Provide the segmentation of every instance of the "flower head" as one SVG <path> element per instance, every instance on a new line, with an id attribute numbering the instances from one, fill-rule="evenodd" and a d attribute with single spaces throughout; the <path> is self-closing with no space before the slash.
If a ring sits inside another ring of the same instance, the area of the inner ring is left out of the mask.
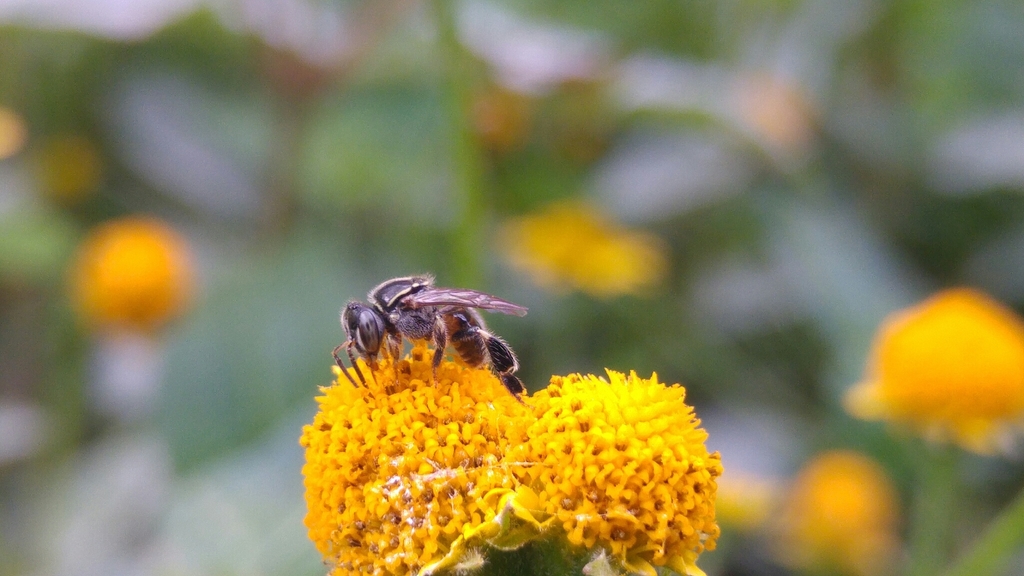
<path id="1" fill-rule="evenodd" d="M 715 521 L 716 482 L 722 471 L 720 456 L 705 449 L 706 435 L 692 409 L 684 403 L 685 388 L 660 384 L 655 374 L 649 380 L 608 370 L 608 379 L 577 375 L 552 378 L 549 387 L 530 398 L 537 421 L 528 430 L 529 441 L 515 450 L 516 461 L 537 463 L 518 470 L 538 497 L 539 513 L 563 529 L 572 545 L 593 548 L 599 545 L 631 572 L 653 574 L 655 566 L 668 566 L 683 574 L 702 574 L 694 563 L 701 550 L 714 548 L 719 529 Z"/>
<path id="2" fill-rule="evenodd" d="M 538 284 L 553 288 L 571 287 L 601 297 L 609 297 L 638 292 L 657 283 L 665 273 L 667 265 L 664 245 L 657 237 L 647 233 L 630 231 L 619 226 L 591 205 L 581 202 L 554 203 L 542 212 L 512 220 L 505 227 L 503 245 L 512 264 L 530 274 Z"/>
<path id="3" fill-rule="evenodd" d="M 367 385 L 356 387 L 338 370 L 337 382 L 318 399 L 320 410 L 299 441 L 305 448 L 306 524 L 310 537 L 332 567 L 332 576 L 363 574 L 424 575 L 447 569 L 467 574 L 485 562 L 480 550 L 484 545 L 511 551 L 534 539 L 548 539 L 563 549 L 567 557 L 590 559 L 592 573 L 602 562 L 618 573 L 654 575 L 656 566 L 667 566 L 690 576 L 703 575 L 694 563 L 701 550 L 713 548 L 719 530 L 715 522 L 716 481 L 722 470 L 718 454 L 708 454 L 694 411 L 683 403 L 685 391 L 679 386 L 666 387 L 656 380 L 610 372 L 608 380 L 590 376 L 553 377 L 549 388 L 519 403 L 489 371 L 444 359 L 434 376 L 427 346 L 419 342 L 407 358 L 395 362 L 387 358 L 372 370 L 359 360 Z"/>
<path id="4" fill-rule="evenodd" d="M 853 388 L 846 398 L 847 409 L 856 416 L 867 419 L 881 419 L 908 426 L 934 439 L 947 439 L 978 453 L 990 453 L 1009 444 L 1013 432 L 1024 423 L 1024 322 L 1010 310 L 981 293 L 968 289 L 952 289 L 939 293 L 919 305 L 888 317 L 877 335 L 864 381 Z"/>
<path id="5" fill-rule="evenodd" d="M 503 461 L 509 449 L 524 442 L 529 413 L 487 369 L 469 368 L 452 361 L 443 360 L 434 382 L 431 363 L 432 354 L 420 343 L 408 358 L 395 362 L 385 359 L 372 371 L 360 360 L 361 372 L 368 377 L 365 387 L 353 387 L 339 370 L 336 384 L 324 390 L 313 423 L 304 427 L 301 443 L 306 449 L 305 482 L 308 511 L 305 522 L 312 540 L 333 568 L 332 574 L 425 574 L 442 565 L 454 565 L 473 557 L 468 545 L 489 529 L 500 510 L 497 497 L 508 493 L 518 485 Z"/>
<path id="6" fill-rule="evenodd" d="M 723 526 L 742 532 L 752 531 L 761 527 L 772 517 L 780 492 L 779 483 L 774 479 L 730 468 L 730 473 L 719 479 L 716 505 L 718 522 Z"/>
<path id="7" fill-rule="evenodd" d="M 783 561 L 795 567 L 803 568 L 838 569 L 843 573 L 867 576 L 883 572 L 897 546 L 897 495 L 891 482 L 879 465 L 859 453 L 848 451 L 832 451 L 820 455 L 804 468 L 796 478 L 779 514 L 778 531 L 778 550 Z"/>
<path id="8" fill-rule="evenodd" d="M 193 290 L 193 273 L 188 246 L 181 237 L 164 223 L 151 218 L 127 217 L 98 226 L 83 241 L 73 261 L 70 274 L 71 296 L 80 314 L 89 325 L 102 328 L 117 328 L 147 331 L 157 328 L 185 309 Z"/>

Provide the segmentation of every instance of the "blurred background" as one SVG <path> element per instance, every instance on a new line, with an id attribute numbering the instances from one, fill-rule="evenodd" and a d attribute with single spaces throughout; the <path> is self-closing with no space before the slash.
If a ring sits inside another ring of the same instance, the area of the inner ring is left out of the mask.
<path id="1" fill-rule="evenodd" d="M 718 550 L 700 558 L 709 575 L 786 574 L 808 569 L 778 547 L 775 509 L 801 468 L 825 450 L 857 455 L 880 480 L 889 555 L 898 557 L 912 481 L 902 445 L 881 426 L 854 421 L 841 410 L 841 394 L 862 377 L 873 334 L 884 316 L 946 286 L 972 285 L 1019 309 L 1024 306 L 1024 16 L 1018 0 L 974 2 L 897 0 L 433 0 L 0 0 L 0 575 L 323 574 L 327 570 L 305 534 L 299 432 L 315 413 L 318 388 L 331 382 L 331 349 L 345 338 L 337 320 L 340 307 L 389 277 L 430 271 L 441 285 L 481 289 L 531 308 L 526 318 L 487 315 L 490 326 L 519 352 L 523 381 L 536 391 L 554 374 L 630 370 L 684 385 L 727 469 L 719 499 L 723 536 Z M 966 533 L 982 525 L 1024 482 L 1020 461 L 976 458 L 958 520 Z M 837 563 L 825 573 L 865 573 L 863 567 Z"/>

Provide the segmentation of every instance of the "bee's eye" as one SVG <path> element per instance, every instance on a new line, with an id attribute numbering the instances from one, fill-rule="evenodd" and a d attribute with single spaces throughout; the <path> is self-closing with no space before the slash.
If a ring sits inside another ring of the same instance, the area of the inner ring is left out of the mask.
<path id="1" fill-rule="evenodd" d="M 381 321 L 374 312 L 368 309 L 364 309 L 359 315 L 358 320 L 358 328 L 356 332 L 356 337 L 360 346 L 365 350 L 370 351 L 375 351 L 380 348 L 383 329 Z"/>

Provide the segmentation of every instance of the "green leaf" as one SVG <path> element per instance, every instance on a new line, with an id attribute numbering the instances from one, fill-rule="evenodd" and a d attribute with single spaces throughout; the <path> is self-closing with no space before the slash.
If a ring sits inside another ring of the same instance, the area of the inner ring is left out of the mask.
<path id="1" fill-rule="evenodd" d="M 160 424 L 169 439 L 174 458 L 180 467 L 188 468 L 212 456 L 242 444 L 271 426 L 288 410 L 305 404 L 312 415 L 318 387 L 331 382 L 331 349 L 344 338 L 338 323 L 338 311 L 347 297 L 358 292 L 352 286 L 352 274 L 345 275 L 343 252 L 337 244 L 317 235 L 302 233 L 280 252 L 248 258 L 216 282 L 187 325 L 174 335 L 169 345 L 167 379 L 159 409 Z"/>
<path id="2" fill-rule="evenodd" d="M 414 86 L 364 88 L 340 98 L 326 101 L 324 107 L 313 114 L 301 172 L 305 199 L 313 205 L 344 209 L 361 208 L 376 208 L 409 220 L 424 222 L 443 222 L 450 217 L 451 205 L 446 190 L 448 183 L 448 146 L 442 143 L 443 117 L 439 95 L 431 90 Z"/>
<path id="3" fill-rule="evenodd" d="M 60 212 L 33 209 L 31 210 L 16 210 L 0 216 L 0 277 L 5 279 L 26 282 L 40 282 L 58 278 L 64 270 L 65 263 L 73 247 L 77 234 L 74 224 Z"/>

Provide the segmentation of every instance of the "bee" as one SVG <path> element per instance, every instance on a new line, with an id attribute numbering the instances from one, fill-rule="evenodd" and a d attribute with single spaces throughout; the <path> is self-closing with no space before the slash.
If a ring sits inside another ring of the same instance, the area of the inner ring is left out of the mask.
<path id="1" fill-rule="evenodd" d="M 515 374 L 519 366 L 517 357 L 505 341 L 488 331 L 478 309 L 519 316 L 527 314 L 527 308 L 488 294 L 468 289 L 434 287 L 434 277 L 427 274 L 389 279 L 368 292 L 367 303 L 355 300 L 348 302 L 341 312 L 341 323 L 347 339 L 333 350 L 333 357 L 351 383 L 357 386 L 338 353 L 344 349 L 361 383 L 365 384 L 365 379 L 356 362 L 356 356 L 362 357 L 372 368 L 376 368 L 377 357 L 383 351 L 396 359 L 400 356 L 404 337 L 413 340 L 430 339 L 434 345 L 433 366 L 435 374 L 449 343 L 468 366 L 478 367 L 486 364 L 509 391 L 518 399 L 526 388 Z"/>

